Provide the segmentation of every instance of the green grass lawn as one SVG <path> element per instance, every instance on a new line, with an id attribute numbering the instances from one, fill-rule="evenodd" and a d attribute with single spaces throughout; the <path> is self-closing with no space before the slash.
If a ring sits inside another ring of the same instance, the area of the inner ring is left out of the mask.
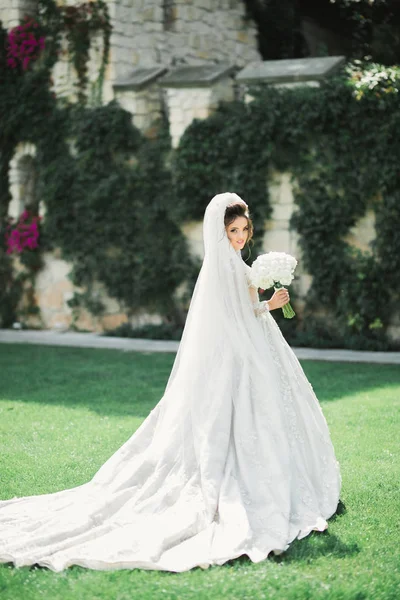
<path id="1" fill-rule="evenodd" d="M 329 521 L 329 529 L 322 534 L 315 532 L 302 540 L 296 540 L 285 554 L 254 565 L 245 556 L 223 566 L 177 574 L 153 571 L 129 571 L 99 572 L 73 567 L 59 574 L 40 568 L 16 568 L 0 564 L 0 600 L 156 600 L 160 599 L 229 600 L 312 600 L 316 599 L 355 600 L 398 600 L 400 596 L 400 495 L 399 434 L 400 368 L 396 366 L 305 361 L 303 366 L 319 398 L 328 423 L 343 477 L 342 500 L 346 509 Z M 174 357 L 170 354 L 142 354 L 117 351 L 0 344 L 0 498 L 51 492 L 85 483 L 102 464 L 136 429 L 162 395 Z"/>

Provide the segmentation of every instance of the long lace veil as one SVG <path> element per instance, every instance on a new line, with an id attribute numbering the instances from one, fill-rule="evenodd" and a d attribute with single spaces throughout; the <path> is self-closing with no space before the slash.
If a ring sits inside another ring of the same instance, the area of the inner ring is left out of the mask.
<path id="1" fill-rule="evenodd" d="M 239 252 L 235 251 L 227 236 L 224 223 L 224 217 L 227 206 L 236 203 L 247 204 L 235 193 L 223 193 L 215 196 L 206 209 L 203 228 L 205 256 L 192 298 L 181 343 L 171 372 L 163 399 L 154 440 L 159 436 L 160 453 L 166 450 L 161 438 L 177 436 L 179 442 L 176 459 L 189 474 L 200 468 L 203 472 L 203 481 L 216 486 L 215 490 L 208 489 L 204 497 L 209 504 L 210 518 L 215 508 L 218 493 L 217 482 L 221 481 L 236 409 L 243 409 L 243 404 L 249 401 L 250 387 L 265 393 L 268 383 L 265 379 L 265 361 L 270 350 L 266 344 L 255 316 L 249 292 L 245 265 Z M 279 390 L 279 381 L 270 381 L 273 389 Z M 220 453 L 209 452 L 215 444 L 219 445 Z"/>
<path id="2" fill-rule="evenodd" d="M 203 233 L 205 256 L 192 298 L 180 347 L 167 386 L 167 390 L 183 377 L 199 378 L 199 382 L 213 379 L 214 384 L 220 378 L 218 365 L 226 360 L 230 360 L 235 356 L 237 361 L 244 357 L 253 357 L 253 362 L 262 368 L 262 358 L 257 351 L 265 350 L 259 327 L 256 322 L 248 288 L 245 267 L 239 251 L 235 251 L 227 236 L 224 223 L 225 210 L 230 205 L 238 203 L 248 206 L 237 194 L 228 192 L 216 195 L 207 206 L 204 219 Z M 230 378 L 234 377 L 234 372 L 229 373 Z"/>

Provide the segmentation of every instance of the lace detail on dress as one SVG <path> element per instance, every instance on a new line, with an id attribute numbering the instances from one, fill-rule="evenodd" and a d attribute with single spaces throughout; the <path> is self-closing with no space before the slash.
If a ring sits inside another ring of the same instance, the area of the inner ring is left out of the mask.
<path id="1" fill-rule="evenodd" d="M 315 461 L 319 465 L 321 497 L 316 501 L 315 490 L 306 477 L 298 482 L 299 497 L 302 503 L 307 509 L 305 513 L 292 513 L 292 519 L 302 519 L 306 518 L 311 521 L 317 512 L 326 517 L 332 510 L 332 499 L 340 490 L 342 482 L 339 463 L 336 458 L 325 417 L 311 385 L 304 373 L 299 362 L 287 343 L 274 319 L 270 317 L 263 320 L 263 326 L 266 337 L 272 346 L 277 350 L 272 353 L 272 358 L 279 371 L 282 391 L 282 402 L 287 415 L 290 429 L 289 444 L 293 453 L 298 451 L 297 441 L 301 443 L 303 448 L 307 449 L 308 433 L 304 426 L 304 423 L 300 423 L 296 408 L 298 401 L 294 399 L 293 392 L 297 395 L 303 394 L 312 400 L 313 407 L 318 413 L 324 427 L 318 431 L 318 442 L 324 445 Z M 286 373 L 291 361 L 290 380 Z"/>
<path id="2" fill-rule="evenodd" d="M 267 301 L 257 301 L 252 303 L 254 312 L 257 317 L 260 317 L 269 312 L 269 306 Z"/>
<path id="3" fill-rule="evenodd" d="M 250 297 L 254 313 L 257 318 L 262 317 L 270 311 L 269 306 L 267 301 L 260 301 L 259 298 L 257 288 L 251 283 L 250 274 L 251 268 L 247 265 L 244 262 L 246 279 L 249 290 Z"/>

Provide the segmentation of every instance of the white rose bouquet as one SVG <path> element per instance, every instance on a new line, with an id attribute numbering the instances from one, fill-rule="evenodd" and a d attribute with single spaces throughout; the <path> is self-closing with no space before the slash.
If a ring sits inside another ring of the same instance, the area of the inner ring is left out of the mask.
<path id="1" fill-rule="evenodd" d="M 283 252 L 271 252 L 261 255 L 253 262 L 251 270 L 251 282 L 256 288 L 267 289 L 272 287 L 276 290 L 284 287 L 290 285 L 294 277 L 294 271 L 297 265 L 297 260 L 292 256 Z M 285 318 L 291 318 L 296 315 L 290 304 L 288 303 L 281 308 Z"/>

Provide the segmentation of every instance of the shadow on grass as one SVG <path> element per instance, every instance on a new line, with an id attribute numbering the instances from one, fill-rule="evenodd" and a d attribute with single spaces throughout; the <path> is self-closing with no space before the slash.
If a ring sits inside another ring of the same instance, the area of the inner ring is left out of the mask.
<path id="1" fill-rule="evenodd" d="M 296 562 L 304 562 L 308 563 L 322 556 L 330 556 L 338 558 L 342 558 L 354 555 L 360 553 L 360 548 L 357 543 L 345 544 L 334 534 L 330 533 L 329 528 L 323 532 L 313 531 L 307 536 L 301 540 L 295 539 L 290 545 L 288 550 L 279 555 L 269 554 L 268 559 L 276 563 L 281 563 L 288 564 Z M 243 555 L 235 559 L 229 561 L 224 565 L 231 566 L 243 564 L 253 564 L 247 555 Z M 336 513 L 328 520 L 330 524 L 346 513 L 346 507 L 340 499 Z"/>
<path id="2" fill-rule="evenodd" d="M 144 419 L 161 398 L 173 363 L 174 356 L 170 354 L 159 354 L 125 353 L 121 351 L 60 347 L 5 345 L 0 345 L 0 363 L 2 367 L 2 375 L 0 383 L 0 399 L 69 407 L 85 407 L 96 414 L 108 416 L 132 416 Z"/>
<path id="3" fill-rule="evenodd" d="M 0 399 L 72 407 L 83 406 L 100 415 L 146 417 L 162 397 L 174 360 L 174 354 L 147 354 L 112 350 L 8 344 L 0 345 L 0 363 L 3 367 L 0 385 Z M 397 365 L 374 365 L 354 363 L 333 363 L 305 361 L 303 367 L 320 401 L 332 401 L 361 392 L 393 387 L 400 384 L 400 372 Z"/>
<path id="4" fill-rule="evenodd" d="M 308 562 L 313 559 L 328 555 L 341 558 L 360 553 L 360 549 L 357 543 L 346 544 L 341 541 L 336 535 L 332 534 L 328 530 L 322 533 L 318 532 L 313 532 L 307 537 L 300 540 L 294 540 L 287 552 L 282 555 L 272 557 L 272 560 L 278 562 L 291 563 L 299 560 Z"/>
<path id="5" fill-rule="evenodd" d="M 306 375 L 311 383 L 320 402 L 334 401 L 354 394 L 366 392 L 374 392 L 378 390 L 389 389 L 393 389 L 400 386 L 400 370 L 398 365 L 382 364 L 356 363 L 337 363 L 321 361 L 302 361 L 302 365 Z"/>

